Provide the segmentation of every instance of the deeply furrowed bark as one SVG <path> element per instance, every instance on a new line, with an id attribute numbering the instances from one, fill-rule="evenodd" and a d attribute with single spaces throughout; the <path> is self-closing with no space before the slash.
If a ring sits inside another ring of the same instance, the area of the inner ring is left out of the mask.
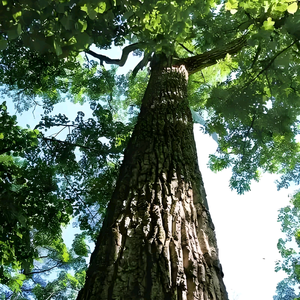
<path id="1" fill-rule="evenodd" d="M 79 294 L 77 300 L 138 300 L 184 300 L 224 300 L 229 299 L 222 279 L 223 275 L 219 259 L 214 227 L 209 214 L 203 183 L 198 166 L 193 131 L 193 123 L 187 99 L 187 72 L 184 66 L 171 68 L 163 68 L 158 66 L 152 70 L 150 81 L 144 97 L 138 121 L 124 156 L 124 160 L 114 194 L 108 207 L 106 216 L 87 273 L 86 284 Z"/>

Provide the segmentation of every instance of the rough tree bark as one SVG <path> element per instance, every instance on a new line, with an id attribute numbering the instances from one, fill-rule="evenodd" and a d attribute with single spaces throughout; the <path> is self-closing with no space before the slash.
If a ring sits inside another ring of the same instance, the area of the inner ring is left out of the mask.
<path id="1" fill-rule="evenodd" d="M 107 209 L 107 214 L 91 259 L 84 288 L 79 293 L 77 300 L 172 300 L 227 300 L 228 296 L 222 279 L 223 275 L 218 256 L 218 251 L 214 228 L 209 212 L 202 179 L 198 166 L 196 150 L 193 133 L 193 124 L 187 98 L 187 85 L 188 73 L 183 65 L 166 69 L 158 65 L 151 72 L 150 80 L 143 99 L 140 115 L 125 154 L 115 191 Z"/>

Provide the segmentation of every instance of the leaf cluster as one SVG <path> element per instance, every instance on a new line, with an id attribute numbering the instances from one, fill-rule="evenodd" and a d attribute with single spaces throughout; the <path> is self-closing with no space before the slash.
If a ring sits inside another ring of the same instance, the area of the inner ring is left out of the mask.
<path id="1" fill-rule="evenodd" d="M 19 39 L 26 48 L 30 48 L 39 54 L 43 54 L 51 52 L 61 57 L 76 56 L 78 52 L 88 48 L 93 42 L 99 46 L 106 47 L 110 45 L 113 38 L 118 35 L 118 31 L 122 31 L 120 23 L 117 23 L 118 18 L 114 12 L 117 7 L 109 1 L 90 0 L 80 1 L 73 0 L 71 1 L 60 0 L 50 1 L 44 0 L 34 1 L 30 0 L 22 1 L 5 1 L 0 2 L 1 28 L 0 50 L 5 49 L 10 41 Z M 122 8 L 119 3 L 117 10 Z"/>
<path id="2" fill-rule="evenodd" d="M 296 285 L 299 285 L 300 279 L 300 266 L 299 262 L 300 254 L 300 194 L 298 190 L 292 197 L 290 205 L 280 209 L 279 213 L 278 220 L 281 224 L 281 231 L 285 234 L 285 238 L 280 238 L 278 242 L 277 247 L 282 257 L 282 260 L 276 262 L 276 271 L 283 270 L 287 274 L 287 278 L 286 278 L 277 285 L 277 294 L 273 299 L 278 300 L 284 299 L 285 300 L 290 300 L 299 299 L 300 295 L 296 295 L 295 290 L 294 291 Z"/>
<path id="3" fill-rule="evenodd" d="M 7 48 L 1 51 L 0 77 L 2 81 L 1 93 L 13 100 L 19 113 L 32 107 L 43 106 L 44 110 L 50 112 L 54 105 L 67 99 L 75 103 L 83 103 L 87 98 L 91 101 L 99 100 L 104 95 L 112 93 L 115 85 L 115 70 L 106 70 L 93 60 L 89 61 L 84 60 L 81 56 L 75 57 L 70 56 L 66 59 L 62 60 L 52 53 L 40 54 L 23 46 L 20 40 L 9 41 Z"/>
<path id="4" fill-rule="evenodd" d="M 39 247 L 45 247 L 61 236 L 61 224 L 67 224 L 70 220 L 70 215 L 67 211 L 70 204 L 62 199 L 57 185 L 58 183 L 55 173 L 55 168 L 40 158 L 30 162 L 29 156 L 36 152 L 38 144 L 37 130 L 22 129 L 17 125 L 15 116 L 10 116 L 7 112 L 5 104 L 2 103 L 0 113 L 1 122 L 0 129 L 1 140 L 0 149 L 0 220 L 0 255 L 1 259 L 0 276 L 1 283 L 7 285 L 16 290 L 22 285 L 22 281 L 29 275 L 33 266 L 33 261 L 39 257 Z M 22 269 L 22 274 L 15 273 Z"/>

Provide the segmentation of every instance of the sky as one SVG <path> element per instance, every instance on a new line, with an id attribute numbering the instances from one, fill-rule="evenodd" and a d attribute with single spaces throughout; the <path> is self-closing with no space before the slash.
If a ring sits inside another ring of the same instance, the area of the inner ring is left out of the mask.
<path id="1" fill-rule="evenodd" d="M 275 261 L 281 258 L 276 247 L 278 239 L 282 236 L 277 218 L 279 209 L 287 205 L 289 201 L 289 194 L 293 193 L 293 188 L 286 190 L 278 191 L 274 182 L 277 177 L 272 175 L 264 174 L 259 183 L 253 182 L 251 186 L 251 191 L 242 196 L 229 189 L 229 181 L 231 173 L 229 169 L 214 174 L 207 166 L 208 156 L 216 151 L 217 143 L 208 135 L 204 134 L 197 123 L 194 128 L 200 169 L 202 174 L 212 218 L 215 225 L 221 263 L 223 267 L 225 285 L 226 285 L 230 300 L 272 300 L 278 282 L 284 278 L 284 273 L 274 273 Z M 77 110 L 84 110 L 83 106 L 64 103 L 57 105 L 55 112 L 65 113 L 71 119 L 75 118 Z M 37 108 L 34 115 L 31 110 L 18 117 L 18 121 L 25 127 L 27 123 L 32 127 L 39 122 L 39 112 Z M 137 57 L 130 56 L 126 64 L 120 71 L 125 73 L 136 65 Z M 120 57 L 121 51 L 117 48 L 108 52 L 102 51 L 101 54 L 106 54 L 114 58 Z M 71 236 L 78 231 L 70 226 L 63 236 L 68 237 L 67 244 L 71 244 Z M 15 111 L 11 103 L 8 103 L 10 112 L 14 113 Z"/>
<path id="2" fill-rule="evenodd" d="M 239 196 L 235 191 L 231 191 L 229 187 L 229 180 L 231 176 L 231 170 L 227 169 L 217 173 L 212 172 L 207 166 L 208 156 L 216 151 L 217 143 L 208 135 L 203 134 L 199 129 L 199 125 L 195 125 L 194 129 L 199 165 L 203 179 L 210 211 L 215 227 L 221 264 L 223 268 L 225 284 L 231 300 L 264 300 L 273 299 L 277 283 L 284 278 L 284 272 L 274 272 L 276 260 L 280 259 L 280 255 L 277 249 L 277 242 L 282 235 L 277 218 L 279 209 L 289 204 L 289 194 L 293 193 L 293 188 L 278 191 L 274 182 L 278 177 L 268 174 L 263 174 L 259 183 L 253 182 L 251 186 L 251 191 Z"/>

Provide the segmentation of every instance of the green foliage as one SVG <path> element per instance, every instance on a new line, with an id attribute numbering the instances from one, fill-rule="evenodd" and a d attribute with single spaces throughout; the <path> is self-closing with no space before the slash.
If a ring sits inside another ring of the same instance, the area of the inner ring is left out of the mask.
<path id="1" fill-rule="evenodd" d="M 88 255 L 89 249 L 85 242 L 86 235 L 95 240 L 100 227 L 107 203 L 111 195 L 118 172 L 119 161 L 129 136 L 128 132 L 132 129 L 131 125 L 125 125 L 120 122 L 114 121 L 110 111 L 104 108 L 100 104 L 92 103 L 93 118 L 85 119 L 83 113 L 79 111 L 75 120 L 71 122 L 66 116 L 60 114 L 56 116 L 45 115 L 35 130 L 23 129 L 16 125 L 16 117 L 8 115 L 5 104 L 2 105 L 1 116 L 3 121 L 1 129 L 3 145 L 8 148 L 0 148 L 1 153 L 5 153 L 0 155 L 1 187 L 0 202 L 1 210 L 0 234 L 1 232 L 0 244 L 1 260 L 0 277 L 1 283 L 7 286 L 15 294 L 25 295 L 23 290 L 30 290 L 39 299 L 42 290 L 54 292 L 58 300 L 62 292 L 66 294 L 65 299 L 71 299 L 75 294 L 74 290 L 71 294 L 69 284 L 74 285 L 74 281 L 69 273 L 60 276 L 57 281 L 49 282 L 46 287 L 37 285 L 30 279 L 37 274 L 49 274 L 50 270 L 60 268 L 68 269 L 73 268 L 80 275 L 81 285 L 86 264 L 82 262 L 82 258 Z M 76 218 L 78 225 L 86 234 L 76 235 L 71 253 L 66 247 L 61 237 L 62 227 L 70 222 L 71 217 Z M 63 139 L 59 139 L 45 136 L 46 131 L 56 129 L 60 132 L 68 127 L 70 133 Z M 46 258 L 44 266 L 40 267 L 42 257 Z M 17 152 L 19 157 L 10 156 Z M 61 281 L 67 282 L 62 285 Z"/>
<path id="2" fill-rule="evenodd" d="M 32 297 L 35 299 L 75 299 L 85 280 L 85 275 L 86 263 L 82 256 L 76 255 L 74 248 L 67 250 L 62 240 L 57 240 L 55 245 L 50 246 L 43 249 L 43 256 L 36 261 L 30 277 L 24 278 L 23 277 L 22 288 L 14 289 L 12 288 L 19 283 L 14 277 L 10 286 L 11 290 L 8 290 L 0 286 L 0 291 L 9 299 L 32 299 Z M 69 257 L 67 261 L 62 256 L 60 250 L 64 249 L 65 256 Z M 50 273 L 53 280 L 49 282 L 49 277 Z M 20 274 L 17 276 L 21 276 L 25 277 L 25 275 Z M 57 271 L 53 274 L 53 270 Z"/>
<path id="3" fill-rule="evenodd" d="M 299 237 L 300 227 L 300 192 L 298 191 L 292 197 L 290 205 L 281 209 L 278 217 L 278 221 L 281 222 L 281 231 L 285 234 L 285 238 L 280 238 L 277 245 L 279 251 L 282 257 L 282 261 L 277 261 L 276 266 L 276 271 L 282 270 L 286 273 L 288 277 L 279 283 L 276 290 L 277 294 L 274 298 L 276 300 L 293 300 L 300 296 L 295 294 L 294 287 L 300 284 L 300 268 L 299 264 L 300 250 L 300 241 Z"/>
<path id="4" fill-rule="evenodd" d="M 293 0 L 287 0 L 265 1 L 245 1 L 229 0 L 225 5 L 226 10 L 229 10 L 233 15 L 239 10 L 243 10 L 248 13 L 254 16 L 259 16 L 263 11 L 270 19 L 274 18 L 278 18 L 283 13 L 287 12 L 291 14 L 295 14 L 298 9 L 297 1 Z M 261 5 L 260 9 L 257 8 Z"/>
<path id="5" fill-rule="evenodd" d="M 37 130 L 21 129 L 17 124 L 15 116 L 10 116 L 7 112 L 5 102 L 1 106 L 0 116 L 1 120 L 0 131 L 2 135 L 0 147 L 0 209 L 0 255 L 1 259 L 0 278 L 0 282 L 9 286 L 12 290 L 16 291 L 20 289 L 23 281 L 30 273 L 33 266 L 33 261 L 39 257 L 39 246 L 45 247 L 52 244 L 61 234 L 61 225 L 69 223 L 70 217 L 66 209 L 70 204 L 62 199 L 58 190 L 57 181 L 55 174 L 55 168 L 51 166 L 41 159 L 37 159 L 33 162 L 28 160 L 28 154 L 32 155 L 37 152 L 38 141 Z M 15 273 L 21 270 L 23 274 Z"/>
<path id="6" fill-rule="evenodd" d="M 93 118 L 84 119 L 84 112 L 78 112 L 77 116 L 74 121 L 70 121 L 65 115 L 49 116 L 44 116 L 37 127 L 41 132 L 55 128 L 60 132 L 65 129 L 69 132 L 64 139 L 43 136 L 40 140 L 42 153 L 38 154 L 43 156 L 49 164 L 55 166 L 56 170 L 60 177 L 61 187 L 65 200 L 66 199 L 73 204 L 70 212 L 73 216 L 78 218 L 81 230 L 87 230 L 92 239 L 96 238 L 108 202 L 114 187 L 121 155 L 128 141 L 132 129 L 132 125 L 127 125 L 113 119 L 112 113 L 99 104 L 94 102 L 90 104 L 93 112 Z"/>
<path id="7" fill-rule="evenodd" d="M 24 155 L 24 149 L 30 149 L 36 147 L 38 143 L 37 140 L 38 130 L 23 129 L 19 126 L 17 126 L 16 116 L 11 116 L 7 113 L 7 109 L 6 102 L 3 102 L 0 106 L 0 155 L 12 152 L 13 156 L 15 157 Z M 9 159 L 4 157 L 3 160 L 7 160 Z M 9 164 L 8 162 L 5 164 Z"/>
<path id="8" fill-rule="evenodd" d="M 261 30 L 256 35 L 256 48 L 248 49 L 234 59 L 239 67 L 232 76 L 217 86 L 212 86 L 210 90 L 202 94 L 202 101 L 207 109 L 211 112 L 207 121 L 207 132 L 217 132 L 219 139 L 219 146 L 218 153 L 213 156 L 210 165 L 213 170 L 219 170 L 221 165 L 225 167 L 233 166 L 233 175 L 231 181 L 231 188 L 235 188 L 240 194 L 249 189 L 251 180 L 258 180 L 258 170 L 284 174 L 278 184 L 278 188 L 285 187 L 293 180 L 299 184 L 299 145 L 295 138 L 299 131 L 299 122 L 298 118 L 300 110 L 298 105 L 299 93 L 299 54 L 293 37 L 279 32 L 283 29 L 278 29 L 276 34 L 271 33 L 263 48 L 261 46 Z M 278 42 L 275 43 L 275 35 Z"/>
<path id="9" fill-rule="evenodd" d="M 114 111 L 114 117 L 123 120 L 127 118 L 131 118 L 133 122 L 139 111 L 146 88 L 148 83 L 149 77 L 148 71 L 144 70 L 137 73 L 137 75 L 133 77 L 131 71 L 126 75 L 121 75 L 117 76 L 116 83 L 117 88 L 111 100 L 110 104 L 117 108 Z"/>
<path id="10" fill-rule="evenodd" d="M 73 248 L 76 255 L 87 257 L 90 251 L 89 252 L 89 248 L 87 245 L 85 241 L 85 234 L 76 234 L 73 243 Z"/>
<path id="11" fill-rule="evenodd" d="M 278 283 L 278 284 L 276 288 L 276 294 L 277 295 L 273 296 L 273 300 L 292 300 L 299 299 L 295 293 L 295 291 L 289 280 L 285 279 Z"/>
<path id="12" fill-rule="evenodd" d="M 62 60 L 52 53 L 39 54 L 24 46 L 20 40 L 8 42 L 8 47 L 2 51 L 1 55 L 0 76 L 2 84 L 1 92 L 6 96 L 12 98 L 15 103 L 17 110 L 21 112 L 37 105 L 43 106 L 46 111 L 51 111 L 54 105 L 68 98 L 73 102 L 83 103 L 87 98 L 91 100 L 98 100 L 102 96 L 111 93 L 115 84 L 114 79 L 115 70 L 107 71 L 103 68 L 99 68 L 99 64 L 94 61 L 85 61 L 79 56 L 75 57 L 71 56 Z"/>
<path id="13" fill-rule="evenodd" d="M 104 1 L 63 1 L 59 0 L 49 1 L 42 0 L 38 1 L 26 0 L 28 1 L 1 1 L 0 6 L 2 30 L 2 37 L 1 48 L 4 48 L 7 42 L 18 39 L 26 46 L 41 54 L 46 53 L 50 51 L 61 57 L 69 56 L 81 50 L 87 49 L 90 44 L 95 43 L 102 46 L 108 46 L 115 35 L 116 30 L 121 28 L 115 24 L 114 7 Z M 94 31 L 94 27 L 105 28 L 107 34 L 101 35 Z"/>

